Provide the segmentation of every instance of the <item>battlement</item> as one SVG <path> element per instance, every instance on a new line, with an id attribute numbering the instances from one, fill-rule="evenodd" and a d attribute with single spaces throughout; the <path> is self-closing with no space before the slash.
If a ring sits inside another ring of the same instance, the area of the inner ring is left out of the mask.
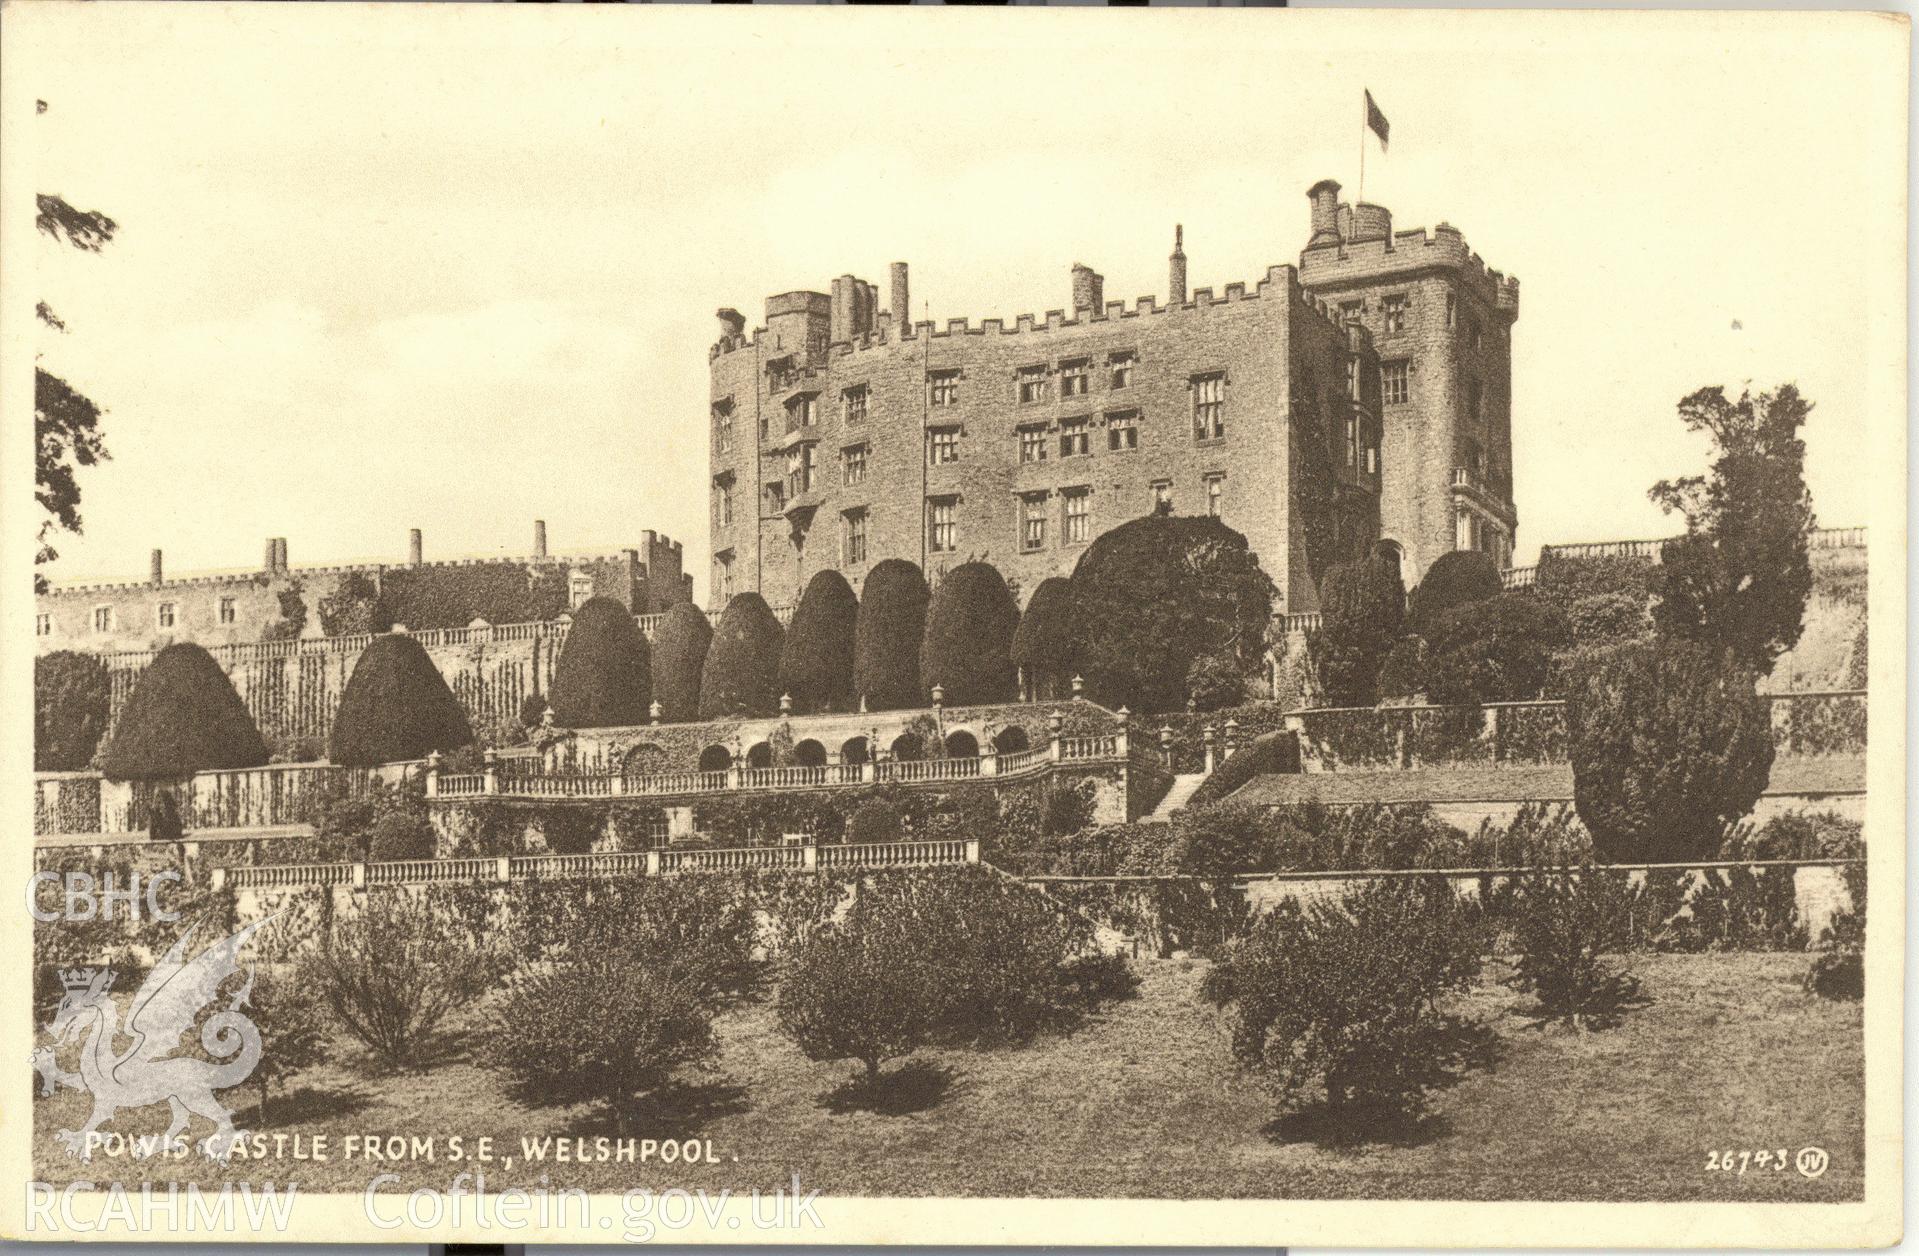
<path id="1" fill-rule="evenodd" d="M 1399 231 L 1373 238 L 1321 241 L 1302 251 L 1299 270 L 1302 281 L 1316 285 L 1347 280 L 1365 280 L 1418 269 L 1438 267 L 1456 271 L 1479 290 L 1483 300 L 1500 312 L 1516 319 L 1518 311 L 1519 280 L 1487 266 L 1481 257 L 1468 247 L 1460 230 L 1443 222 L 1430 230 Z"/>

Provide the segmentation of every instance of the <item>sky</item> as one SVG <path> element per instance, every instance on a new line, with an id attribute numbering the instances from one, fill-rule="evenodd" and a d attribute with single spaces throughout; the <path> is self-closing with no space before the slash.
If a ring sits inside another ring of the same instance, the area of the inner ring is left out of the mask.
<path id="1" fill-rule="evenodd" d="M 527 553 L 533 519 L 545 519 L 554 551 L 613 552 L 651 529 L 681 540 L 702 592 L 706 576 L 707 355 L 720 305 L 760 318 L 765 296 L 857 273 L 885 290 L 888 262 L 910 263 L 916 318 L 1012 317 L 1066 306 L 1074 261 L 1103 271 L 1109 295 L 1163 294 L 1174 223 L 1183 223 L 1192 287 L 1254 282 L 1305 244 L 1308 185 L 1331 176 L 1357 194 L 1363 87 L 1392 120 L 1391 150 L 1367 154 L 1365 198 L 1388 206 L 1400 231 L 1450 221 L 1490 266 L 1520 278 L 1513 426 L 1520 563 L 1545 543 L 1659 536 L 1679 530 L 1645 496 L 1653 480 L 1703 470 L 1706 447 L 1675 420 L 1674 402 L 1700 385 L 1796 382 L 1814 401 L 1807 471 L 1822 524 L 1866 522 L 1856 474 L 1873 400 L 1859 327 L 1891 257 L 1859 234 L 1892 212 L 1904 181 L 1874 177 L 1875 159 L 1904 149 L 1862 94 L 1861 57 L 1892 41 L 1870 16 L 1803 22 L 1676 13 L 1657 31 L 1639 15 L 1378 14 L 1228 10 L 950 12 L 409 6 L 91 7 L 43 24 L 9 88 L 10 212 L 39 190 L 115 217 L 121 233 L 99 256 L 15 236 L 10 301 L 47 300 L 70 330 L 33 330 L 38 359 L 101 403 L 112 461 L 82 474 L 84 536 L 61 538 L 55 580 L 140 578 L 155 546 L 172 572 L 257 566 L 266 536 L 287 536 L 293 563 L 404 560 L 408 527 L 423 528 L 428 558 Z"/>

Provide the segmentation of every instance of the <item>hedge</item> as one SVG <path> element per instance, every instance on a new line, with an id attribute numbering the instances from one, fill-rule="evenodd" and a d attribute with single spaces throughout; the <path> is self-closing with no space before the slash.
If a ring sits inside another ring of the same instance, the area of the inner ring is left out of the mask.
<path id="1" fill-rule="evenodd" d="M 647 722 L 652 698 L 651 649 L 628 608 L 613 599 L 593 596 L 576 610 L 553 676 L 549 698 L 555 724 L 569 728 L 631 726 Z"/>
<path id="2" fill-rule="evenodd" d="M 854 676 L 855 691 L 870 712 L 921 706 L 920 675 L 920 652 L 929 600 L 928 589 L 919 567 L 903 559 L 886 559 L 875 566 L 865 580 L 856 621 Z"/>
<path id="3" fill-rule="evenodd" d="M 1019 618 L 1018 606 L 998 569 L 984 562 L 968 562 L 955 567 L 945 575 L 928 608 L 921 648 L 921 692 L 930 699 L 933 688 L 942 688 L 944 702 L 959 705 L 1012 701 L 1018 697 L 1017 672 L 1010 653 Z"/>
<path id="4" fill-rule="evenodd" d="M 778 670 L 785 632 L 760 594 L 751 592 L 736 595 L 728 604 L 717 628 L 703 668 L 700 698 L 700 718 L 711 719 L 737 715 L 771 716 L 779 707 Z"/>
<path id="5" fill-rule="evenodd" d="M 413 637 L 402 634 L 378 635 L 360 654 L 338 704 L 329 744 L 329 761 L 343 766 L 376 766 L 383 763 L 419 759 L 436 750 L 446 752 L 474 743 L 468 719 L 426 651 Z"/>
<path id="6" fill-rule="evenodd" d="M 713 627 L 706 614 L 690 601 L 671 606 L 657 628 L 652 648 L 652 687 L 655 698 L 662 706 L 662 720 L 670 723 L 689 722 L 699 718 L 700 694 L 704 665 L 713 636 Z"/>
<path id="7" fill-rule="evenodd" d="M 779 681 L 782 692 L 792 696 L 796 713 L 842 712 L 856 709 L 853 678 L 855 643 L 859 601 L 840 572 L 828 569 L 816 573 L 808 583 L 787 630 L 779 666 Z"/>
<path id="8" fill-rule="evenodd" d="M 58 651 L 35 658 L 34 763 L 35 771 L 76 771 L 88 768 L 110 719 L 110 679 L 106 665 L 99 656 L 72 651 Z"/>
<path id="9" fill-rule="evenodd" d="M 123 709 L 102 761 L 103 772 L 111 780 L 179 780 L 200 771 L 254 767 L 266 764 L 269 752 L 247 709 L 224 672 L 204 648 L 183 641 L 162 649 L 138 680 Z"/>

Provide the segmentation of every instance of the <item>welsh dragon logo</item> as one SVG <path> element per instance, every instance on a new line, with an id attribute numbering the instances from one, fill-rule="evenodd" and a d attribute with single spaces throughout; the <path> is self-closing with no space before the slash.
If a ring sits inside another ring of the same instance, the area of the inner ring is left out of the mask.
<path id="1" fill-rule="evenodd" d="M 61 1086 L 89 1091 L 95 1102 L 89 1119 L 77 1130 L 61 1130 L 58 1136 L 70 1154 L 90 1158 L 95 1131 L 122 1111 L 168 1103 L 171 1122 L 155 1148 L 173 1145 L 195 1114 L 215 1124 L 215 1131 L 202 1144 L 206 1156 L 224 1160 L 246 1133 L 235 1129 L 231 1113 L 213 1093 L 245 1082 L 261 1059 L 262 1043 L 257 1025 L 239 1010 L 247 1004 L 254 981 L 250 964 L 244 986 L 200 1027 L 200 1043 L 214 1061 L 176 1055 L 201 1012 L 214 1002 L 224 981 L 240 971 L 239 950 L 267 920 L 261 920 L 185 959 L 196 925 L 189 926 L 148 975 L 128 1005 L 124 1028 L 110 993 L 116 975 L 112 968 L 61 970 L 65 994 L 46 1030 L 51 1041 L 34 1052 L 33 1063 L 41 1078 L 41 1095 L 51 1095 Z M 78 1037 L 83 1039 L 77 1074 L 60 1069 L 55 1051 Z M 133 1044 L 121 1051 L 119 1039 L 130 1038 Z"/>

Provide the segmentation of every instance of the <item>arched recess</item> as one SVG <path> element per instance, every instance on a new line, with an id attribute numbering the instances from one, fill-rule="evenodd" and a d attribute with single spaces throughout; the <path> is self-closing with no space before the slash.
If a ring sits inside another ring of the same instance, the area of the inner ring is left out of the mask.
<path id="1" fill-rule="evenodd" d="M 910 762 L 922 760 L 925 756 L 925 748 L 923 740 L 916 733 L 906 732 L 896 737 L 891 745 L 891 753 L 894 760 Z"/>
<path id="2" fill-rule="evenodd" d="M 969 731 L 960 729 L 952 731 L 945 739 L 945 755 L 949 758 L 976 758 L 979 754 L 979 743 L 977 737 Z"/>
<path id="3" fill-rule="evenodd" d="M 699 759 L 699 770 L 703 772 L 726 771 L 732 766 L 732 755 L 726 746 L 714 744 L 706 747 L 701 753 Z"/>
<path id="4" fill-rule="evenodd" d="M 809 738 L 798 742 L 793 748 L 793 761 L 797 766 L 810 767 L 824 766 L 828 760 L 825 747 L 817 740 Z"/>
<path id="5" fill-rule="evenodd" d="M 1016 753 L 1030 749 L 1030 741 L 1024 729 L 1015 724 L 999 730 L 991 739 L 996 753 Z"/>

